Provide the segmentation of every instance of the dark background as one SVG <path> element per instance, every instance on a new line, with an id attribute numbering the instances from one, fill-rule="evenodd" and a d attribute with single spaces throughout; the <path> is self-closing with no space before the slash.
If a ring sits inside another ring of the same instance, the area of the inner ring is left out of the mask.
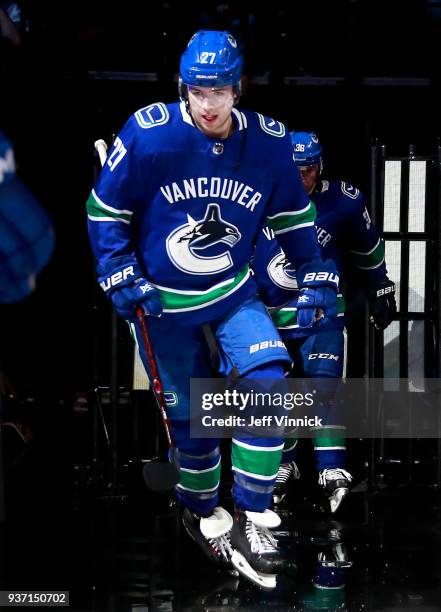
<path id="1" fill-rule="evenodd" d="M 228 28 L 240 37 L 246 58 L 244 95 L 240 105 L 286 122 L 291 130 L 316 130 L 325 148 L 325 177 L 350 180 L 370 197 L 370 148 L 373 137 L 386 144 L 389 152 L 406 156 L 409 144 L 415 144 L 417 154 L 436 153 L 437 137 L 441 135 L 439 85 L 441 6 L 429 0 L 329 0 L 258 3 L 169 0 L 126 0 L 113 6 L 103 0 L 21 1 L 18 23 L 23 43 L 18 49 L 0 37 L 0 126 L 14 143 L 19 175 L 47 209 L 54 223 L 58 245 L 49 264 L 39 276 L 37 290 L 23 303 L 0 307 L 0 368 L 19 398 L 3 397 L 3 418 L 11 423 L 3 428 L 7 523 L 0 535 L 0 580 L 3 589 L 68 588 L 84 601 L 74 609 L 126 610 L 114 598 L 119 591 L 152 601 L 155 587 L 163 608 L 166 589 L 188 599 L 212 584 L 208 564 L 187 556 L 188 542 L 179 536 L 179 522 L 172 518 L 168 499 L 146 493 L 135 458 L 151 456 L 157 440 L 165 445 L 151 395 L 148 407 L 143 393 L 120 395 L 116 420 L 107 396 L 104 414 L 110 427 L 111 443 L 106 445 L 102 424 L 98 419 L 96 384 L 110 385 L 110 308 L 97 284 L 87 235 L 85 203 L 94 181 L 94 140 L 104 138 L 109 142 L 134 110 L 156 101 L 170 102 L 177 98 L 176 75 L 180 56 L 190 35 L 200 28 Z M 440 567 L 439 488 L 435 488 L 436 501 L 420 488 L 407 497 L 393 492 L 368 507 L 355 492 L 349 497 L 347 514 L 358 528 L 350 531 L 356 570 L 348 590 L 353 600 L 373 601 L 374 596 L 407 610 L 423 601 L 419 589 L 431 589 L 427 601 L 439 602 Z M 439 440 L 390 440 L 376 452 L 368 440 L 350 440 L 349 466 L 358 485 L 369 469 L 375 484 L 440 483 Z M 316 482 L 310 449 L 305 445 L 300 461 L 304 490 L 312 492 L 312 504 L 303 506 L 307 524 L 317 523 Z M 125 328 L 120 324 L 120 384 L 127 384 L 130 346 Z M 365 352 L 362 311 L 355 320 L 358 357 Z M 295 522 L 290 527 L 294 540 L 307 541 Z M 395 460 L 386 470 L 374 460 L 381 455 Z M 136 494 L 132 506 L 118 494 L 122 491 Z M 302 494 L 294 516 L 302 518 Z M 135 568 L 141 570 L 141 582 L 133 577 Z M 368 609 L 363 603 L 349 609 Z M 12 3 L 0 0 L 1 9 Z"/>
<path id="2" fill-rule="evenodd" d="M 419 153 L 434 152 L 439 130 L 439 49 L 441 8 L 425 0 L 391 1 L 344 0 L 308 2 L 272 2 L 270 7 L 258 7 L 256 3 L 127 1 L 112 7 L 102 1 L 52 3 L 21 1 L 22 14 L 18 25 L 24 42 L 19 49 L 1 41 L 0 124 L 14 143 L 20 175 L 53 216 L 58 245 L 50 263 L 40 276 L 37 290 L 26 302 L 0 308 L 1 359 L 3 370 L 19 393 L 50 392 L 61 397 L 89 388 L 95 377 L 108 384 L 108 345 L 109 315 L 107 306 L 96 285 L 86 230 L 85 202 L 94 180 L 93 142 L 102 137 L 109 141 L 133 111 L 155 101 L 171 102 L 177 98 L 176 76 L 180 55 L 190 35 L 199 28 L 228 28 L 238 36 L 245 54 L 245 91 L 240 105 L 282 120 L 293 130 L 316 130 L 325 148 L 325 176 L 349 180 L 369 195 L 370 145 L 374 137 L 387 144 L 388 151 L 405 154 L 409 144 L 415 144 Z M 378 85 L 368 84 L 371 77 L 379 77 Z M 94 354 L 94 340 L 98 339 L 99 352 Z M 287 77 L 293 77 L 297 84 L 287 84 Z M 312 84 L 320 76 L 323 84 Z"/>

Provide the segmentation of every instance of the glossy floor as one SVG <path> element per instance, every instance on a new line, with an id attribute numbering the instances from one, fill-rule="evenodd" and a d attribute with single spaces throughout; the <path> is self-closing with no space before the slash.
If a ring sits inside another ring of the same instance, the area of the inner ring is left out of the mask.
<path id="1" fill-rule="evenodd" d="M 343 610 L 355 611 L 400 610 L 430 611 L 441 610 L 441 539 L 439 490 L 428 487 L 389 487 L 369 493 L 362 482 L 345 502 L 337 516 L 331 517 L 318 489 L 301 481 L 295 483 L 281 511 L 283 522 L 279 530 L 280 545 L 291 553 L 297 571 L 278 577 L 275 591 L 264 592 L 240 578 L 215 571 L 181 528 L 178 512 L 167 494 L 151 494 L 146 491 L 135 467 L 131 478 L 126 473 L 118 492 L 89 479 L 87 485 L 72 487 L 63 468 L 49 456 L 23 465 L 8 489 L 8 518 L 2 529 L 1 589 L 61 589 L 70 591 L 71 609 L 81 611 L 145 611 L 261 610 L 267 608 L 272 611 Z M 232 507 L 227 488 L 224 492 L 224 505 Z"/>

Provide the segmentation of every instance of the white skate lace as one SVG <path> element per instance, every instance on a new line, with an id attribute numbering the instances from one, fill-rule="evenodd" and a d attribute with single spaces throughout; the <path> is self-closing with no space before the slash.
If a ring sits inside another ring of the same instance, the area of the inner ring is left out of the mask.
<path id="1" fill-rule="evenodd" d="M 291 463 L 280 464 L 278 472 L 276 477 L 275 486 L 285 484 L 292 474 L 296 480 L 299 476 L 299 471 L 297 466 L 295 462 L 289 462 Z"/>
<path id="2" fill-rule="evenodd" d="M 208 540 L 211 546 L 218 556 L 223 556 L 226 561 L 230 561 L 232 553 L 232 548 L 230 540 L 229 533 L 216 538 L 212 538 Z"/>
<path id="3" fill-rule="evenodd" d="M 352 476 L 349 472 L 344 469 L 340 468 L 329 468 L 322 470 L 319 474 L 319 484 L 325 486 L 328 479 L 329 480 L 335 480 L 345 478 L 348 482 L 352 482 Z"/>
<path id="4" fill-rule="evenodd" d="M 252 552 L 259 554 L 271 553 L 276 551 L 278 545 L 277 541 L 267 528 L 255 525 L 253 522 L 248 519 L 246 525 L 246 529 L 245 529 L 247 538 L 250 543 Z"/>

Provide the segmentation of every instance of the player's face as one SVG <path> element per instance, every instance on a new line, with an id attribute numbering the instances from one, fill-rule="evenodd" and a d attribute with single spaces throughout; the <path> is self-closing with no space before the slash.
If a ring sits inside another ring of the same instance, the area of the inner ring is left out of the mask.
<path id="1" fill-rule="evenodd" d="M 196 126 L 209 137 L 220 138 L 227 138 L 231 131 L 232 125 L 232 118 L 231 114 L 234 103 L 233 89 L 231 85 L 217 88 L 188 86 L 188 95 L 191 114 Z"/>
<path id="2" fill-rule="evenodd" d="M 308 195 L 311 194 L 314 189 L 318 179 L 319 173 L 319 166 L 314 165 L 312 166 L 300 166 L 298 167 L 303 185 L 305 191 Z"/>

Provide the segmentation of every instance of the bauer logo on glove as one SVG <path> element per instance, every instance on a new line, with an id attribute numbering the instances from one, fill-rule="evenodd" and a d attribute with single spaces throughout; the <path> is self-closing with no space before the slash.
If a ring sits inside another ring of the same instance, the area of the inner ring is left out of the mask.
<path id="1" fill-rule="evenodd" d="M 391 322 L 396 314 L 397 310 L 395 298 L 395 284 L 390 280 L 386 278 L 383 282 L 373 288 L 368 292 L 368 296 L 370 308 L 370 321 L 378 331 L 386 329 Z"/>
<path id="2" fill-rule="evenodd" d="M 126 320 L 137 321 L 135 309 L 139 306 L 144 310 L 145 314 L 159 317 L 163 311 L 158 291 L 143 277 L 140 266 L 133 256 L 120 256 L 98 265 L 99 284 L 111 300 L 117 313 Z"/>
<path id="3" fill-rule="evenodd" d="M 386 295 L 390 293 L 395 293 L 395 287 L 393 283 L 385 287 L 378 289 L 376 293 L 376 297 L 380 297 L 384 295 Z"/>
<path id="4" fill-rule="evenodd" d="M 310 302 L 310 298 L 306 295 L 302 294 L 303 295 L 300 295 L 297 301 L 297 304 L 301 303 L 308 303 Z"/>
<path id="5" fill-rule="evenodd" d="M 134 270 L 133 266 L 129 266 L 121 271 L 117 272 L 106 278 L 100 283 L 101 288 L 106 292 L 112 287 L 115 286 L 125 280 L 130 276 L 134 276 Z"/>
<path id="6" fill-rule="evenodd" d="M 330 272 L 310 272 L 305 275 L 303 281 L 304 283 L 308 282 L 317 281 L 328 281 L 334 283 L 338 286 L 339 278 L 338 274 Z"/>
<path id="7" fill-rule="evenodd" d="M 328 317 L 336 315 L 336 310 L 339 276 L 333 261 L 329 259 L 324 262 L 317 259 L 302 265 L 297 272 L 298 281 L 300 289 L 297 304 L 297 323 L 301 329 L 315 325 L 322 325 Z"/>

